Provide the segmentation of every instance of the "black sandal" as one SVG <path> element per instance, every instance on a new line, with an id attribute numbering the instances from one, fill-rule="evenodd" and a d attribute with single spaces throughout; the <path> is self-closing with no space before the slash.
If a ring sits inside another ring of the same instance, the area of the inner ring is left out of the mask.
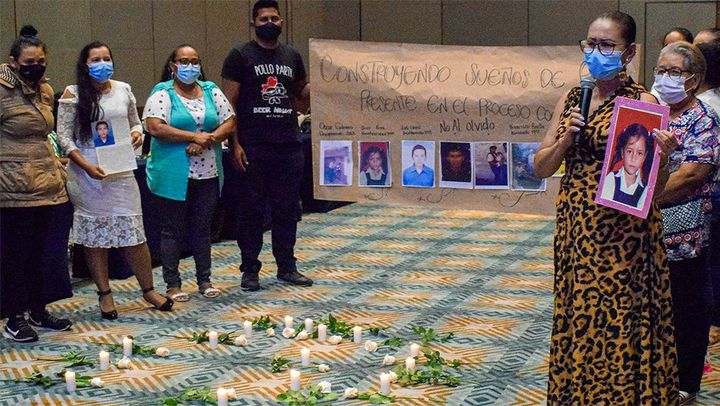
<path id="1" fill-rule="evenodd" d="M 174 305 L 174 301 L 171 299 L 166 297 L 166 301 L 161 305 L 160 306 L 153 304 L 153 303 L 146 299 L 145 300 L 152 305 L 154 309 L 162 311 L 170 311 Z M 149 288 L 143 289 L 142 290 L 143 295 L 150 292 L 154 290 L 154 286 Z"/>
<path id="2" fill-rule="evenodd" d="M 113 311 L 107 312 L 103 311 L 101 306 L 99 302 L 101 316 L 103 319 L 110 320 L 115 320 L 118 318 L 118 314 L 116 310 L 111 310 Z M 111 288 L 106 291 L 97 291 L 98 299 L 99 300 L 108 295 L 112 294 Z"/>

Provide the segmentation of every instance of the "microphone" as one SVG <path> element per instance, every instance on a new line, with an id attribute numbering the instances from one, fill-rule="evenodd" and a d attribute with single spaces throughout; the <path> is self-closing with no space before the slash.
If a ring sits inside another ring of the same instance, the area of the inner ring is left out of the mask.
<path id="1" fill-rule="evenodd" d="M 581 95 L 580 96 L 580 112 L 587 124 L 591 99 L 593 90 L 596 85 L 596 81 L 589 75 L 583 77 L 580 82 Z M 583 137 L 582 130 L 575 134 L 575 138 L 574 140 L 576 145 L 580 143 Z"/>

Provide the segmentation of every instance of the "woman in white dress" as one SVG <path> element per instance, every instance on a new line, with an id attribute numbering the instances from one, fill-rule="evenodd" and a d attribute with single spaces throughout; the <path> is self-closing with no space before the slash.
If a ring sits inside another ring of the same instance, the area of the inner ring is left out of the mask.
<path id="1" fill-rule="evenodd" d="M 144 232 L 139 189 L 131 170 L 109 175 L 99 166 L 93 136 L 93 130 L 97 131 L 109 122 L 114 128 L 114 141 L 116 145 L 126 144 L 135 148 L 142 143 L 142 127 L 137 113 L 135 98 L 128 84 L 110 79 L 113 72 L 112 55 L 108 46 L 97 41 L 83 47 L 78 60 L 76 76 L 77 84 L 68 86 L 60 100 L 58 116 L 58 137 L 60 146 L 70 158 L 67 189 L 74 207 L 73 227 L 71 237 L 73 243 L 83 245 L 90 273 L 98 289 L 101 317 L 110 320 L 118 318 L 108 279 L 108 248 L 119 248 L 134 272 L 142 290 L 143 298 L 156 309 L 164 311 L 172 310 L 173 301 L 154 291 L 153 284 L 151 260 Z"/>

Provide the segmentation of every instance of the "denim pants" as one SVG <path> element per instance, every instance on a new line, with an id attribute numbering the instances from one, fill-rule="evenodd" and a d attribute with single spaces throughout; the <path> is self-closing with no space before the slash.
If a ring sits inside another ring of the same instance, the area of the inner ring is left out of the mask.
<path id="1" fill-rule="evenodd" d="M 237 243 L 241 251 L 242 264 L 240 269 L 257 272 L 260 265 L 258 258 L 263 245 L 264 220 L 266 212 L 269 208 L 271 216 L 272 250 L 279 272 L 289 272 L 295 269 L 294 247 L 296 242 L 297 223 L 300 219 L 300 189 L 303 172 L 304 160 L 301 144 L 277 145 L 270 144 L 258 145 L 248 145 L 245 149 L 249 163 L 246 172 L 239 174 L 237 187 L 240 191 Z"/>
<path id="2" fill-rule="evenodd" d="M 157 200 L 157 208 L 160 212 L 161 222 L 161 239 L 160 246 L 163 278 L 168 288 L 181 288 L 181 280 L 178 268 L 181 252 L 187 240 L 195 263 L 196 271 L 196 277 L 198 284 L 210 281 L 211 269 L 211 229 L 212 221 L 219 198 L 219 179 L 215 178 L 201 180 L 189 179 L 186 200 L 180 201 L 168 199 L 154 195 Z"/>

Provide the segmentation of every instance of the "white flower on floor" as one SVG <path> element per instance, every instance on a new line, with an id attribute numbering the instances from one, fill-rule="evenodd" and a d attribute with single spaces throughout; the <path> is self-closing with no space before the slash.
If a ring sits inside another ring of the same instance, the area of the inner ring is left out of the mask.
<path id="1" fill-rule="evenodd" d="M 378 343 L 370 340 L 367 340 L 364 345 L 365 350 L 366 350 L 369 352 L 373 352 L 377 351 L 378 347 Z"/>
<path id="2" fill-rule="evenodd" d="M 166 357 L 170 355 L 170 351 L 168 348 L 164 347 L 158 347 L 155 352 L 156 355 L 160 357 Z"/>
<path id="3" fill-rule="evenodd" d="M 384 359 L 383 360 L 382 365 L 386 366 L 390 365 L 394 365 L 396 361 L 396 358 L 393 356 L 389 355 L 385 355 Z"/>
<path id="4" fill-rule="evenodd" d="M 307 331 L 304 330 L 297 334 L 296 339 L 299 340 L 307 340 L 309 336 Z"/>
<path id="5" fill-rule="evenodd" d="M 129 369 L 131 364 L 131 360 L 126 357 L 124 357 L 117 362 L 117 367 L 121 369 Z"/>
<path id="6" fill-rule="evenodd" d="M 358 390 L 356 388 L 350 387 L 351 388 L 346 388 L 344 392 L 344 398 L 352 399 L 353 398 L 357 398 L 358 394 Z"/>
<path id="7" fill-rule="evenodd" d="M 321 393 L 330 393 L 331 391 L 331 383 L 327 381 L 322 381 L 317 385 L 320 389 L 321 387 Z"/>
<path id="8" fill-rule="evenodd" d="M 94 377 L 96 378 L 92 378 L 90 382 L 91 386 L 96 387 L 103 387 L 104 385 L 104 383 L 102 379 L 98 377 Z"/>
<path id="9" fill-rule="evenodd" d="M 266 331 L 267 336 L 272 337 L 276 336 L 275 335 L 275 330 L 272 328 L 268 328 Z"/>
<path id="10" fill-rule="evenodd" d="M 324 364 L 319 364 L 317 367 L 318 371 L 323 373 L 326 372 L 330 371 L 330 367 L 328 365 Z"/>
<path id="11" fill-rule="evenodd" d="M 343 339 L 341 336 L 340 336 L 335 335 L 328 338 L 328 342 L 331 344 L 336 345 L 341 343 Z"/>
<path id="12" fill-rule="evenodd" d="M 237 346 L 247 346 L 249 343 L 248 339 L 244 336 L 246 335 L 240 335 L 236 337 L 235 336 L 234 343 Z"/>
<path id="13" fill-rule="evenodd" d="M 398 378 L 398 376 L 395 372 L 391 371 L 389 371 L 390 379 L 391 383 L 393 383 L 397 382 Z"/>
<path id="14" fill-rule="evenodd" d="M 229 400 L 237 400 L 237 394 L 235 389 L 233 388 L 231 388 L 226 390 L 227 395 Z"/>
<path id="15" fill-rule="evenodd" d="M 295 329 L 293 328 L 284 328 L 282 333 L 283 337 L 287 338 L 291 338 L 295 337 L 296 333 Z"/>

